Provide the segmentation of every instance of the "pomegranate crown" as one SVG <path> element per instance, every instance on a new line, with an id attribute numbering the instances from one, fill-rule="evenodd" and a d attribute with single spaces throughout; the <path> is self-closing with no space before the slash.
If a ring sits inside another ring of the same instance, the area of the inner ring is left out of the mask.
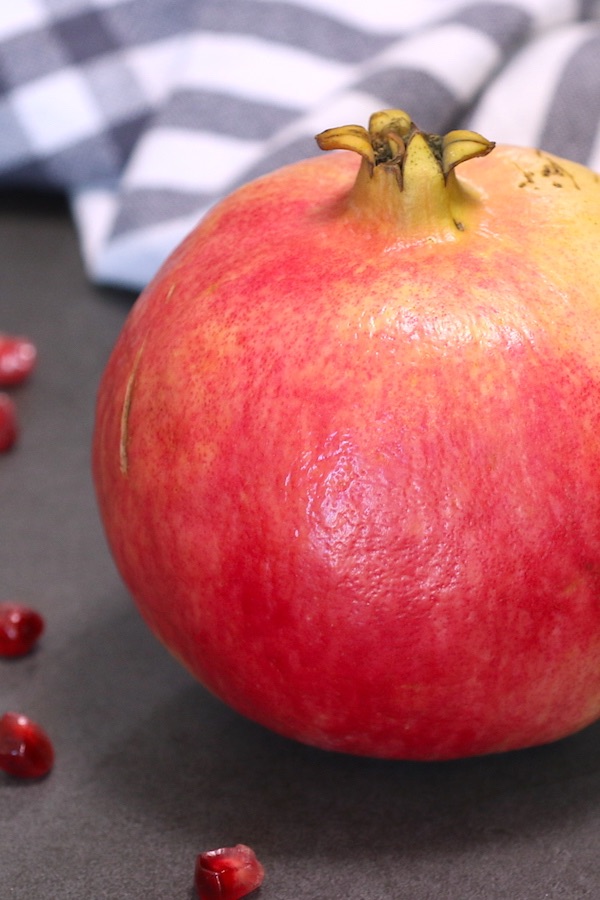
<path id="1" fill-rule="evenodd" d="M 371 171 L 378 166 L 395 169 L 401 189 L 403 185 L 404 169 L 409 147 L 417 136 L 424 141 L 446 180 L 457 165 L 469 159 L 486 155 L 494 148 L 495 144 L 476 132 L 465 130 L 453 130 L 442 136 L 424 132 L 418 127 L 407 113 L 400 109 L 381 110 L 371 115 L 367 129 L 359 125 L 348 125 L 326 130 L 316 136 L 316 141 L 322 150 L 342 149 L 357 152 L 367 163 Z"/>

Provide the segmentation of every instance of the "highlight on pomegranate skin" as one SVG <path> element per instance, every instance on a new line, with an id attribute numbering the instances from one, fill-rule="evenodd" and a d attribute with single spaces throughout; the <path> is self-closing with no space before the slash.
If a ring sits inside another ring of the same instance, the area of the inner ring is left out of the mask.
<path id="1" fill-rule="evenodd" d="M 35 722 L 23 714 L 12 712 L 6 712 L 0 719 L 0 769 L 13 777 L 26 779 L 33 778 L 41 778 L 50 772 L 54 763 L 54 750 L 51 740 L 44 730 Z"/>
<path id="2" fill-rule="evenodd" d="M 0 386 L 4 387 L 19 384 L 28 378 L 35 367 L 37 359 L 37 349 L 33 342 L 24 337 L 9 335 L 5 333 L 0 333 Z"/>
<path id="3" fill-rule="evenodd" d="M 36 611 L 28 607 L 18 604 L 4 601 L 0 606 L 0 657 L 19 657 L 27 654 L 33 650 L 44 630 L 45 624 L 43 617 Z"/>
<path id="4" fill-rule="evenodd" d="M 264 878 L 264 869 L 251 848 L 243 844 L 204 852 L 197 856 L 195 871 L 195 887 L 199 900 L 239 900 L 260 887 Z"/>

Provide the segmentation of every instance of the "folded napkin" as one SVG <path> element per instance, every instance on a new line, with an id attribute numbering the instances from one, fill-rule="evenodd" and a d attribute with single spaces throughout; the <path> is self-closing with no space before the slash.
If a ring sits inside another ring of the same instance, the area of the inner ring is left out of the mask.
<path id="1" fill-rule="evenodd" d="M 0 187 L 59 188 L 69 194 L 86 269 L 93 281 L 140 290 L 171 250 L 219 198 L 247 180 L 287 162 L 318 153 L 313 135 L 326 128 L 349 123 L 366 124 L 371 111 L 391 107 L 405 109 L 427 131 L 443 132 L 456 127 L 472 127 L 494 141 L 533 145 L 600 169 L 600 3 L 583 0 L 420 0 L 401 2 L 383 0 L 4 0 L 0 14 Z"/>

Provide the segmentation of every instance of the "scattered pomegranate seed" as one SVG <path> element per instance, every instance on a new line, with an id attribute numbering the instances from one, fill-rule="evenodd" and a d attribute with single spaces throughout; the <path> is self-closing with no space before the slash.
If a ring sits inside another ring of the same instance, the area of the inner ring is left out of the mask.
<path id="1" fill-rule="evenodd" d="M 31 651 L 44 630 L 45 624 L 42 616 L 33 609 L 21 605 L 8 603 L 0 603 L 0 657 L 13 657 L 25 655 Z"/>
<path id="2" fill-rule="evenodd" d="M 24 715 L 12 712 L 6 712 L 0 719 L 0 769 L 15 777 L 24 778 L 38 778 L 48 774 L 54 764 L 54 749 L 48 736 L 39 725 Z"/>
<path id="3" fill-rule="evenodd" d="M 16 440 L 18 435 L 18 426 L 16 408 L 11 398 L 5 392 L 0 392 L 0 452 L 6 451 L 12 447 Z"/>
<path id="4" fill-rule="evenodd" d="M 209 851 L 198 855 L 195 870 L 195 887 L 200 900 L 239 900 L 261 886 L 264 876 L 264 869 L 251 848 L 241 843 L 236 846 Z"/>
<path id="5" fill-rule="evenodd" d="M 0 386 L 4 387 L 20 383 L 28 377 L 35 367 L 37 356 L 37 351 L 35 346 L 31 341 L 24 337 L 8 335 L 0 332 Z"/>

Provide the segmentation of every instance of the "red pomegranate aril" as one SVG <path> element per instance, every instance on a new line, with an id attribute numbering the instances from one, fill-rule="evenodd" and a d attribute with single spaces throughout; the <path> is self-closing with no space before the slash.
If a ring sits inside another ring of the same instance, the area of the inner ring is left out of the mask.
<path id="1" fill-rule="evenodd" d="M 45 625 L 44 619 L 37 611 L 25 606 L 13 603 L 0 603 L 0 657 L 16 657 L 25 655 L 31 651 L 44 631 Z"/>
<path id="2" fill-rule="evenodd" d="M 243 844 L 238 844 L 234 846 L 205 852 L 198 855 L 195 870 L 195 887 L 200 900 L 238 900 L 260 887 L 264 878 L 264 869 L 251 848 Z"/>
<path id="3" fill-rule="evenodd" d="M 18 423 L 16 409 L 15 405 L 11 398 L 4 392 L 0 392 L 0 452 L 8 450 L 12 447 L 16 440 L 18 435 Z"/>
<path id="4" fill-rule="evenodd" d="M 35 366 L 37 358 L 37 348 L 28 338 L 0 333 L 0 386 L 4 387 L 20 383 L 29 377 Z"/>
<path id="5" fill-rule="evenodd" d="M 54 751 L 52 743 L 45 731 L 35 722 L 22 714 L 7 711 L 0 719 L 0 769 L 12 776 L 20 778 L 39 778 L 48 774 L 52 768 L 54 761 Z"/>

